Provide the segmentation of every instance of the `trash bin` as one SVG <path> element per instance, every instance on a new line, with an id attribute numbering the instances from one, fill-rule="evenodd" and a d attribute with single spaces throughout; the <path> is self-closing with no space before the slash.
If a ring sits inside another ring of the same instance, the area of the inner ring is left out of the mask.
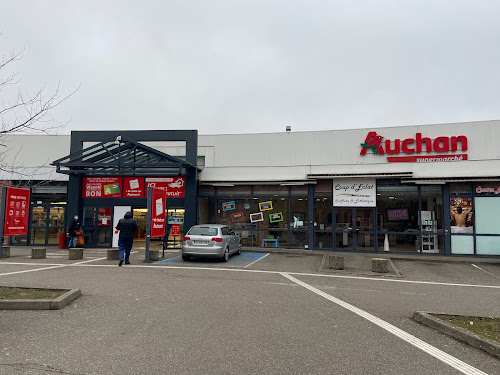
<path id="1" fill-rule="evenodd" d="M 59 233 L 59 249 L 65 249 L 66 247 L 66 233 Z"/>

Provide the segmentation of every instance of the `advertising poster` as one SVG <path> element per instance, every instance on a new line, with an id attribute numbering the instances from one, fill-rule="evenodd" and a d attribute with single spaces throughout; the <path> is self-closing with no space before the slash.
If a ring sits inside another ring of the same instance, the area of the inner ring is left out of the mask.
<path id="1" fill-rule="evenodd" d="M 180 237 L 180 226 L 179 224 L 175 224 L 171 226 L 171 236 L 176 237 Z"/>
<path id="2" fill-rule="evenodd" d="M 451 233 L 460 233 L 473 234 L 473 222 L 472 201 L 472 197 L 456 197 L 450 199 Z"/>
<path id="3" fill-rule="evenodd" d="M 118 198 L 122 197 L 122 177 L 84 177 L 83 179 L 82 198 Z"/>
<path id="4" fill-rule="evenodd" d="M 140 177 L 125 177 L 123 180 L 123 198 L 143 198 L 145 194 L 144 183 L 144 178 Z"/>
<path id="5" fill-rule="evenodd" d="M 397 209 L 387 209 L 387 221 L 406 221 L 410 220 L 409 212 L 409 208 L 399 208 Z"/>
<path id="6" fill-rule="evenodd" d="M 98 209 L 98 227 L 107 227 L 111 226 L 111 207 L 102 207 Z"/>
<path id="7" fill-rule="evenodd" d="M 7 187 L 7 191 L 5 215 L 4 236 L 19 235 L 25 235 L 28 233 L 30 198 L 30 189 L 26 189 Z"/>
<path id="8" fill-rule="evenodd" d="M 338 207 L 376 207 L 376 179 L 335 179 L 333 182 L 333 206 Z"/>
<path id="9" fill-rule="evenodd" d="M 152 178 L 145 178 L 146 188 L 151 187 L 158 189 L 165 190 L 167 198 L 184 198 L 185 190 L 185 177 L 156 177 Z M 147 195 L 147 189 L 146 192 Z"/>
<path id="10" fill-rule="evenodd" d="M 161 189 L 153 188 L 152 191 L 151 219 L 151 237 L 161 237 L 165 236 L 166 228 L 166 196 L 165 191 Z"/>

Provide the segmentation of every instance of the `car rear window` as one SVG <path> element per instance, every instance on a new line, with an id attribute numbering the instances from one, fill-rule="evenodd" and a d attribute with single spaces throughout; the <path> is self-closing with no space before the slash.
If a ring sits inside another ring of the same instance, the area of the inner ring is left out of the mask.
<path id="1" fill-rule="evenodd" d="M 218 234 L 218 230 L 217 228 L 203 227 L 193 227 L 189 232 L 190 235 L 198 235 L 211 236 L 215 236 Z"/>

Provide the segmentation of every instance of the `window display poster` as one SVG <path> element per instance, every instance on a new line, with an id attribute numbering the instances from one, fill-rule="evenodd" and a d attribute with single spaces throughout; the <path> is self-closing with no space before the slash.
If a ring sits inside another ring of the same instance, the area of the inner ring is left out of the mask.
<path id="1" fill-rule="evenodd" d="M 111 207 L 100 207 L 98 210 L 98 227 L 110 227 L 111 225 Z"/>
<path id="2" fill-rule="evenodd" d="M 156 188 L 152 188 L 151 215 L 151 237 L 161 237 L 165 236 L 166 228 L 166 197 L 165 190 Z"/>
<path id="3" fill-rule="evenodd" d="M 450 209 L 451 223 L 450 221 L 451 229 L 451 233 L 460 233 L 473 234 L 473 222 L 472 201 L 472 197 L 455 197 L 450 199 Z"/>
<path id="4" fill-rule="evenodd" d="M 143 198 L 145 190 L 144 189 L 144 178 L 138 177 L 125 177 L 123 180 L 123 198 Z"/>
<path id="5" fill-rule="evenodd" d="M 152 187 L 158 189 L 165 190 L 167 198 L 184 198 L 185 190 L 185 177 L 156 177 L 152 178 L 145 178 L 146 187 Z"/>
<path id="6" fill-rule="evenodd" d="M 122 177 L 84 177 L 83 179 L 82 198 L 119 198 L 123 195 L 121 193 Z"/>
<path id="7" fill-rule="evenodd" d="M 178 224 L 173 224 L 171 227 L 171 236 L 174 237 L 180 237 L 180 225 Z"/>
<path id="8" fill-rule="evenodd" d="M 244 213 L 242 212 L 238 212 L 240 213 L 235 213 L 231 214 L 231 220 L 234 224 L 234 222 L 244 221 Z"/>
<path id="9" fill-rule="evenodd" d="M 333 179 L 333 206 L 338 207 L 376 207 L 376 179 L 361 179 L 353 178 L 351 179 Z"/>
<path id="10" fill-rule="evenodd" d="M 263 215 L 262 212 L 258 212 L 260 213 L 254 213 L 250 214 L 250 219 L 251 223 L 264 221 Z"/>
<path id="11" fill-rule="evenodd" d="M 25 235 L 28 233 L 30 198 L 30 189 L 26 189 L 7 187 L 4 232 L 4 236 L 19 235 Z"/>
<path id="12" fill-rule="evenodd" d="M 399 208 L 395 209 L 387 209 L 387 221 L 406 221 L 410 220 L 409 213 L 409 209 L 407 208 Z"/>
<path id="13" fill-rule="evenodd" d="M 227 202 L 223 202 L 222 205 L 223 211 L 234 210 L 235 210 L 235 202 L 233 201 L 229 201 Z"/>

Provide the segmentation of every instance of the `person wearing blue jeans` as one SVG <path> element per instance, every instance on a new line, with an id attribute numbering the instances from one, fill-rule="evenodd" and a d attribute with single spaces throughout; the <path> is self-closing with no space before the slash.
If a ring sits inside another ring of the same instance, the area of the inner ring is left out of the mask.
<path id="1" fill-rule="evenodd" d="M 77 246 L 77 241 L 78 235 L 82 235 L 82 229 L 80 221 L 79 223 L 79 218 L 77 214 L 74 214 L 74 219 L 71 223 L 68 228 L 67 235 L 70 239 L 68 244 L 68 248 L 75 247 Z"/>
<path id="2" fill-rule="evenodd" d="M 120 219 L 116 227 L 117 230 L 119 230 L 119 238 L 118 242 L 119 250 L 119 266 L 123 266 L 122 265 L 125 260 L 125 264 L 130 264 L 129 258 L 130 254 L 133 244 L 134 233 L 138 230 L 138 226 L 136 220 L 132 216 L 132 212 L 127 212 L 124 216 L 124 218 Z"/>

